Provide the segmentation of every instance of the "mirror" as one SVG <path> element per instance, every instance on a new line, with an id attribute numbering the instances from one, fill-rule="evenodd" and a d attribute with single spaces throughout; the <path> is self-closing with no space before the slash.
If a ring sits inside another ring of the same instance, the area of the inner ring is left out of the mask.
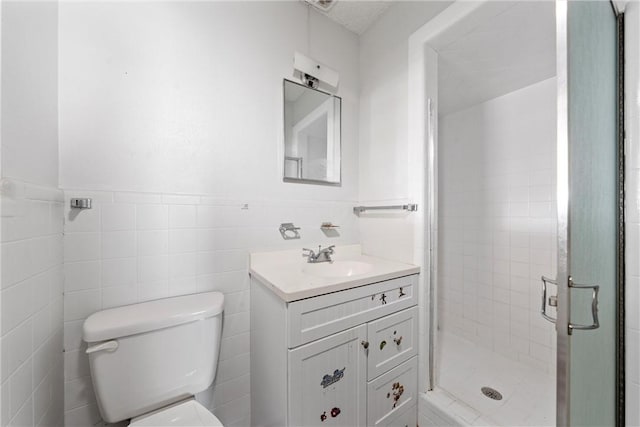
<path id="1" fill-rule="evenodd" d="M 322 184 L 339 185 L 341 181 L 341 98 L 288 80 L 284 80 L 284 182 L 302 182 Z"/>

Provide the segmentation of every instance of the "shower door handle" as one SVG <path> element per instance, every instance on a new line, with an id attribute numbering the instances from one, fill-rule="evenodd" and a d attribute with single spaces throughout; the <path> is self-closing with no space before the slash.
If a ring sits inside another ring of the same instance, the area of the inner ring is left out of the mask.
<path id="1" fill-rule="evenodd" d="M 592 323 L 589 325 L 576 324 L 569 322 L 568 327 L 568 332 L 570 336 L 574 330 L 591 330 L 599 328 L 598 304 L 599 290 L 600 285 L 584 285 L 574 283 L 571 275 L 568 280 L 568 287 L 571 289 L 588 290 L 592 290 L 591 307 Z M 554 324 L 556 323 L 556 319 L 547 314 L 547 305 L 555 307 L 557 306 L 557 296 L 550 296 L 547 299 L 547 283 L 557 285 L 557 282 L 542 275 L 542 293 L 541 308 L 540 312 L 543 318 Z"/>
<path id="2" fill-rule="evenodd" d="M 547 300 L 547 292 L 548 294 L 547 285 L 548 283 L 552 284 L 557 285 L 557 282 L 544 276 L 541 277 L 542 283 L 542 296 L 540 313 L 544 319 L 552 323 L 556 324 L 556 318 L 551 317 L 547 313 L 547 305 L 554 307 L 558 306 L 557 305 L 557 296 L 550 296 Z"/>
<path id="3" fill-rule="evenodd" d="M 569 276 L 568 285 L 570 289 L 592 290 L 591 306 L 592 324 L 590 325 L 572 324 L 574 323 L 569 322 L 568 327 L 568 334 L 571 335 L 574 330 L 591 330 L 599 328 L 598 305 L 599 289 L 600 285 L 586 285 L 578 284 L 574 283 L 572 278 L 573 277 Z"/>

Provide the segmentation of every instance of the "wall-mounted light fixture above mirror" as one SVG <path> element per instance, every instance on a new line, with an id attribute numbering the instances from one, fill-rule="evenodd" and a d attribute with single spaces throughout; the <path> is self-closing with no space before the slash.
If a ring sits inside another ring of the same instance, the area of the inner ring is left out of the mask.
<path id="1" fill-rule="evenodd" d="M 315 184 L 336 185 L 341 185 L 341 98 L 285 79 L 283 85 L 284 107 L 284 170 L 283 181 L 288 182 L 299 182 Z"/>

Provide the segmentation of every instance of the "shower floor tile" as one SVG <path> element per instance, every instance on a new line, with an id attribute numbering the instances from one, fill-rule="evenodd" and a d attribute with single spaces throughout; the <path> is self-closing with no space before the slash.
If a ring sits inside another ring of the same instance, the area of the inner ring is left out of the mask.
<path id="1" fill-rule="evenodd" d="M 455 335 L 444 333 L 440 333 L 436 386 L 446 392 L 433 394 L 435 404 L 442 408 L 444 406 L 455 415 L 471 424 L 480 425 L 485 422 L 495 426 L 553 426 L 555 422 L 555 378 L 547 373 L 507 358 Z M 493 400 L 482 393 L 481 388 L 486 386 L 491 387 L 502 394 L 502 400 Z M 454 404 L 463 404 L 477 412 L 475 419 L 465 410 L 464 418 L 454 411 Z"/>

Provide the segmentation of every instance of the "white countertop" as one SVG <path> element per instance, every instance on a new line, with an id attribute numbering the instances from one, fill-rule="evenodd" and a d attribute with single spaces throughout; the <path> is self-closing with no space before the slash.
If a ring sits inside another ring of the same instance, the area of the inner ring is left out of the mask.
<path id="1" fill-rule="evenodd" d="M 302 249 L 282 251 L 251 253 L 250 274 L 270 289 L 283 300 L 288 302 L 344 290 L 377 282 L 419 273 L 421 268 L 414 265 L 367 256 L 362 254 L 360 245 L 346 245 L 344 246 L 336 246 L 334 255 L 332 257 L 334 261 L 357 261 L 372 264 L 371 270 L 363 274 L 346 277 L 321 277 L 309 274 L 303 271 L 307 263 L 306 258 L 302 258 Z"/>

